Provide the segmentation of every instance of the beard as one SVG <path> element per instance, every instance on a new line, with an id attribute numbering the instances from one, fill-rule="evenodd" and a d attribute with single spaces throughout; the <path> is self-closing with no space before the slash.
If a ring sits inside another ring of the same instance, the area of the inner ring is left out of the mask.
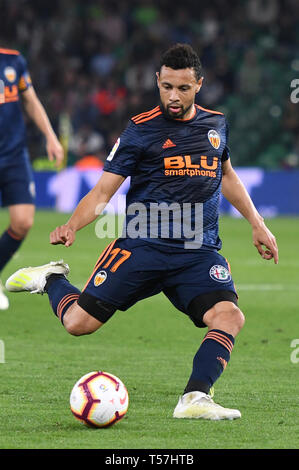
<path id="1" fill-rule="evenodd" d="M 176 105 L 167 105 L 166 108 L 161 101 L 161 107 L 165 116 L 170 119 L 174 119 L 172 120 L 179 119 L 184 119 L 184 117 L 192 107 L 193 103 L 186 107 L 183 107 L 183 105 L 177 105 L 180 109 L 178 112 L 172 112 L 169 108 Z"/>

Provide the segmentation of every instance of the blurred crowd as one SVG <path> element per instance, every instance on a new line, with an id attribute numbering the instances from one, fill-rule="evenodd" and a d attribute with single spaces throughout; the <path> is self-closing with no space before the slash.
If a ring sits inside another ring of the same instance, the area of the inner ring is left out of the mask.
<path id="1" fill-rule="evenodd" d="M 203 67 L 204 84 L 197 98 L 201 106 L 225 112 L 230 126 L 230 145 L 233 164 L 239 166 L 260 166 L 266 168 L 299 167 L 299 104 L 290 102 L 291 81 L 299 76 L 299 0 L 221 0 L 173 2 L 169 0 L 52 0 L 48 2 L 29 0 L 2 0 L 1 15 L 6 20 L 1 23 L 1 45 L 20 50 L 26 57 L 34 86 L 58 134 L 63 138 L 68 151 L 68 161 L 70 165 L 87 155 L 94 155 L 102 162 L 132 115 L 154 108 L 159 101 L 155 78 L 161 54 L 171 45 L 177 42 L 189 42 L 199 54 Z M 38 131 L 28 122 L 28 136 L 32 159 L 44 154 L 44 146 Z"/>

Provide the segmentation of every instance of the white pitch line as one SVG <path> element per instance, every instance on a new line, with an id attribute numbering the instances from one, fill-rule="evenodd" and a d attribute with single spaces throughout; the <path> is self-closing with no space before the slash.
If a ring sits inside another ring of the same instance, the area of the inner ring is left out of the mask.
<path id="1" fill-rule="evenodd" d="M 259 258 L 255 259 L 250 259 L 235 261 L 234 264 L 237 265 L 237 264 L 242 265 L 244 264 L 250 266 L 265 266 L 265 261 Z M 291 267 L 298 267 L 298 261 L 297 259 L 289 260 L 291 259 L 285 260 L 281 260 L 280 258 L 279 262 L 278 267 L 284 266 Z"/>
<path id="2" fill-rule="evenodd" d="M 299 290 L 299 287 L 294 285 L 285 284 L 238 284 L 240 285 L 236 285 L 237 292 L 238 291 L 242 290 L 253 291 L 290 291 Z"/>

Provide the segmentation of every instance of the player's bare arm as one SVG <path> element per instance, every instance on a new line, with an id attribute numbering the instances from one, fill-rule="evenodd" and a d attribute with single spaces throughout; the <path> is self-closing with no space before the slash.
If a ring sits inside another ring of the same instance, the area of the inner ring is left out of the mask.
<path id="1" fill-rule="evenodd" d="M 248 221 L 251 224 L 252 228 L 253 243 L 262 257 L 267 260 L 274 259 L 276 265 L 278 262 L 278 249 L 275 237 L 266 226 L 263 218 L 256 209 L 247 191 L 242 182 L 232 167 L 230 160 L 226 160 L 223 164 L 222 192 L 224 196 Z"/>
<path id="2" fill-rule="evenodd" d="M 64 153 L 63 148 L 56 136 L 54 132 L 45 110 L 43 106 L 37 96 L 33 87 L 30 87 L 22 93 L 23 102 L 27 114 L 34 122 L 40 130 L 44 135 L 46 139 L 46 146 L 49 160 L 52 161 L 56 160 L 56 165 L 59 166 L 63 161 L 64 157 Z"/>
<path id="3" fill-rule="evenodd" d="M 64 225 L 57 227 L 50 235 L 50 243 L 54 245 L 59 244 L 63 244 L 67 247 L 71 246 L 75 240 L 75 235 L 77 231 L 94 221 L 98 217 L 112 197 L 121 185 L 125 179 L 123 176 L 108 172 L 103 172 L 97 184 L 79 203 L 68 222 Z"/>

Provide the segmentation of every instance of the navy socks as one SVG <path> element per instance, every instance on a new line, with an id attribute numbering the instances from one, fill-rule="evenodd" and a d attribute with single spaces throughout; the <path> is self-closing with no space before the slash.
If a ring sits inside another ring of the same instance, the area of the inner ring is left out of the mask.
<path id="1" fill-rule="evenodd" d="M 45 291 L 47 292 L 51 306 L 55 315 L 59 318 L 63 325 L 63 317 L 68 308 L 76 301 L 78 300 L 81 291 L 72 285 L 68 281 L 63 274 L 51 274 L 48 279 L 45 287 Z"/>
<path id="2" fill-rule="evenodd" d="M 12 230 L 10 227 L 1 235 L 0 240 L 0 272 L 1 272 L 5 265 L 6 265 L 13 255 L 18 249 L 22 243 L 23 242 L 23 238 L 18 237 Z"/>
<path id="3" fill-rule="evenodd" d="M 193 391 L 201 391 L 205 393 L 209 393 L 209 390 L 220 376 L 228 363 L 234 344 L 234 337 L 226 332 L 216 329 L 212 329 L 205 336 L 202 343 L 193 360 L 193 367 L 191 375 L 187 385 L 184 391 L 186 393 Z"/>

